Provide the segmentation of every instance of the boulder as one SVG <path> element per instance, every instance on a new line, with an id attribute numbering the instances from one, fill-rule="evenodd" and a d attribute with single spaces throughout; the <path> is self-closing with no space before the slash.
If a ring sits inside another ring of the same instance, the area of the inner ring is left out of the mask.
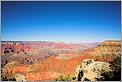
<path id="1" fill-rule="evenodd" d="M 26 81 L 25 76 L 24 76 L 20 74 L 17 74 L 13 77 L 17 80 L 15 81 Z"/>

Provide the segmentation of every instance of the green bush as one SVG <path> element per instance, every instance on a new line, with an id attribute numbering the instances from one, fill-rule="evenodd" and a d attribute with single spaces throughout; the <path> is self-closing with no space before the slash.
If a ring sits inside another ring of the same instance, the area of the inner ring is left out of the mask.
<path id="1" fill-rule="evenodd" d="M 73 79 L 73 77 L 69 74 L 66 76 L 64 76 L 62 75 L 57 78 L 56 81 L 72 81 Z"/>
<path id="2" fill-rule="evenodd" d="M 113 62 L 111 62 L 112 66 L 111 67 L 113 71 L 110 71 L 102 74 L 102 76 L 106 77 L 102 80 L 105 81 L 121 81 L 121 57 L 119 56 L 115 58 Z"/>
<path id="3" fill-rule="evenodd" d="M 102 80 L 107 81 L 113 81 L 114 79 L 114 75 L 113 71 L 109 71 L 110 72 L 103 73 L 102 76 L 104 76 L 104 79 Z"/>
<path id="4" fill-rule="evenodd" d="M 92 63 L 92 60 L 88 60 L 90 61 L 87 61 L 87 65 Z"/>
<path id="5" fill-rule="evenodd" d="M 57 81 L 64 81 L 64 78 L 62 74 L 61 76 L 58 76 L 60 77 L 55 80 Z"/>

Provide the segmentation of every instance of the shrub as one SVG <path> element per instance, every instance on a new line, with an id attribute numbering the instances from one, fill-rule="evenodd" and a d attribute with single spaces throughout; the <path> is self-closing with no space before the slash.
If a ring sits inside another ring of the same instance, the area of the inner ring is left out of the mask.
<path id="1" fill-rule="evenodd" d="M 64 81 L 64 78 L 62 74 L 61 76 L 58 76 L 60 77 L 55 80 L 57 81 Z"/>
<path id="2" fill-rule="evenodd" d="M 102 76 L 106 77 L 102 80 L 107 81 L 113 81 L 114 79 L 114 75 L 113 71 L 108 71 L 110 72 L 103 73 Z"/>
<path id="3" fill-rule="evenodd" d="M 92 63 L 92 60 L 88 60 L 90 61 L 87 61 L 87 65 Z"/>
<path id="4" fill-rule="evenodd" d="M 57 78 L 56 81 L 72 81 L 73 79 L 73 77 L 69 74 L 66 76 L 64 76 L 62 75 Z"/>
<path id="5" fill-rule="evenodd" d="M 104 76 L 105 77 L 103 81 L 121 81 L 121 57 L 119 56 L 115 58 L 113 62 L 111 62 L 113 71 L 110 71 L 102 74 L 102 76 Z"/>

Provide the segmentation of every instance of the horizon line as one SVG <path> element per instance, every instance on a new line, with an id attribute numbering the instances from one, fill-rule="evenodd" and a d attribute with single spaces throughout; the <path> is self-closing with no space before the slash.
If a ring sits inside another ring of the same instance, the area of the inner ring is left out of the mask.
<path id="1" fill-rule="evenodd" d="M 1 42 L 5 42 L 3 41 L 8 42 L 12 42 L 13 41 L 13 42 L 17 41 L 18 42 L 23 42 L 21 41 L 25 42 L 23 41 L 28 42 L 51 42 L 62 43 L 60 42 L 65 43 L 94 43 L 107 41 L 111 40 L 115 41 L 113 40 L 117 40 L 121 41 L 121 39 L 110 39 L 108 40 L 96 41 L 87 41 L 79 42 L 75 42 L 69 41 L 71 42 L 61 41 L 54 41 L 44 40 L 1 40 Z"/>

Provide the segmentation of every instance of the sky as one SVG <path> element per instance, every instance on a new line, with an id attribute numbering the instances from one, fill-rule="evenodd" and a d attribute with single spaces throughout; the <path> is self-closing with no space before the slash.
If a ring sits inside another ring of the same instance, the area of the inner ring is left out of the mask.
<path id="1" fill-rule="evenodd" d="M 2 0 L 1 8 L 2 14 L 1 18 L 2 17 L 1 40 L 6 41 L 46 41 L 65 42 L 97 42 L 107 40 L 120 40 L 121 38 L 121 6 L 120 1 L 90 1 L 75 1 L 77 2 L 72 1 L 68 2 L 69 1 L 50 1 L 52 2 L 46 1 L 22 1 L 8 1 L 3 2 Z"/>

